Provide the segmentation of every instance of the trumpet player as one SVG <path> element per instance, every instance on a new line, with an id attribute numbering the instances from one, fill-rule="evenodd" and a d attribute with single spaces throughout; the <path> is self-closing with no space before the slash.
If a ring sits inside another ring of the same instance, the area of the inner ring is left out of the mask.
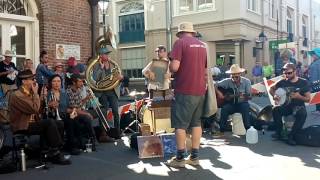
<path id="1" fill-rule="evenodd" d="M 95 92 L 96 97 L 100 99 L 98 100 L 103 104 L 105 108 L 108 108 L 110 104 L 111 106 L 114 119 L 115 136 L 116 140 L 120 138 L 120 125 L 118 107 L 118 100 L 120 93 L 120 89 L 118 85 L 116 88 L 109 90 L 101 92 Z M 110 58 L 109 55 L 112 51 L 105 47 L 99 49 L 99 63 L 96 64 L 93 68 L 94 75 L 94 80 L 97 82 L 101 80 L 112 73 L 111 70 L 113 68 L 111 63 L 109 62 Z M 121 79 L 122 81 L 123 77 L 121 74 L 117 77 L 120 81 Z"/>
<path id="2" fill-rule="evenodd" d="M 35 81 L 34 75 L 31 70 L 24 70 L 19 73 L 18 77 L 22 83 L 21 87 L 17 90 L 11 95 L 9 104 L 10 112 L 10 122 L 11 128 L 14 134 L 23 134 L 27 135 L 34 134 L 38 134 L 40 130 L 40 136 L 45 140 L 46 144 L 49 148 L 48 159 L 52 162 L 56 164 L 66 165 L 71 163 L 70 160 L 64 158 L 64 156 L 60 153 L 60 149 L 63 144 L 62 138 L 58 130 L 64 127 L 61 126 L 54 120 L 50 118 L 43 119 L 39 121 L 34 122 L 30 122 L 33 114 L 38 114 L 40 107 L 40 98 L 38 94 L 38 85 Z"/>

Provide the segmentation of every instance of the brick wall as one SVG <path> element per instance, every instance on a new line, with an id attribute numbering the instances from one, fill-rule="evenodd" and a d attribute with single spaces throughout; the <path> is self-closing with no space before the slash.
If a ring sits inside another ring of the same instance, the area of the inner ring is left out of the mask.
<path id="1" fill-rule="evenodd" d="M 49 55 L 49 66 L 58 61 L 66 64 L 66 60 L 56 60 L 56 44 L 80 45 L 81 62 L 86 63 L 87 59 L 91 56 L 91 15 L 90 6 L 87 0 L 38 0 L 37 2 L 39 10 L 38 19 L 39 17 L 40 33 L 40 50 L 46 50 Z"/>

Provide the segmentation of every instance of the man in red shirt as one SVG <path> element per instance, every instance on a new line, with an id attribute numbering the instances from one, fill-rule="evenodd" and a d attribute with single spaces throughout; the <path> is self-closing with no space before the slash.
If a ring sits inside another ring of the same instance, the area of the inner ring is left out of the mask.
<path id="1" fill-rule="evenodd" d="M 174 127 L 176 136 L 177 146 L 177 155 L 167 162 L 167 165 L 174 167 L 183 167 L 187 164 L 194 165 L 199 165 L 199 160 L 198 156 L 201 134 L 202 136 L 201 122 L 200 118 L 202 114 L 204 102 L 204 97 L 206 90 L 206 78 L 205 80 L 207 61 L 207 56 L 205 44 L 193 36 L 197 33 L 193 30 L 193 24 L 189 22 L 179 23 L 177 37 L 180 37 L 174 44 L 171 54 L 172 60 L 170 64 L 170 70 L 174 75 L 174 87 L 175 98 L 172 105 L 171 114 L 172 127 Z M 192 131 L 192 149 L 191 154 L 185 161 L 184 156 L 185 152 L 186 130 L 190 128 Z"/>

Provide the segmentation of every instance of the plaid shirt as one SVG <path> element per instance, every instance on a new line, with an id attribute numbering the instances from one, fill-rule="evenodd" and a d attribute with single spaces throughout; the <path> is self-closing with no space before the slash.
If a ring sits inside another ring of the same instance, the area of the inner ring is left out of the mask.
<path id="1" fill-rule="evenodd" d="M 75 92 L 72 88 L 68 88 L 66 92 L 69 98 L 69 107 L 80 108 L 81 108 L 82 104 L 82 99 L 83 99 L 81 95 L 81 89 L 77 89 Z"/>

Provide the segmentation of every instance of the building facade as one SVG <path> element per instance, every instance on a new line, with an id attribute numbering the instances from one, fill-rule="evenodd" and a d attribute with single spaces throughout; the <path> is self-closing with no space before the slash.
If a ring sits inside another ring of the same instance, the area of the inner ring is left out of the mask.
<path id="1" fill-rule="evenodd" d="M 143 78 L 141 71 L 145 65 L 155 57 L 154 49 L 159 45 L 166 45 L 169 50 L 176 39 L 177 26 L 180 22 L 187 21 L 193 22 L 196 30 L 202 35 L 201 39 L 207 42 L 210 48 L 211 66 L 221 63 L 225 65 L 232 63 L 238 63 L 250 71 L 256 61 L 275 63 L 275 53 L 280 44 L 295 48 L 296 59 L 300 61 L 306 61 L 305 52 L 320 45 L 320 5 L 311 0 L 301 1 L 295 0 L 169 0 L 110 0 L 106 15 L 106 25 L 110 25 L 116 35 L 118 46 L 112 55 L 114 59 L 118 61 L 124 73 L 133 79 L 138 78 Z M 99 16 L 94 16 L 92 21 L 92 9 L 98 9 L 97 5 L 91 9 L 92 3 L 99 0 L 6 0 L 0 3 L 0 51 L 2 55 L 8 49 L 13 51 L 16 56 L 12 59 L 20 69 L 25 58 L 33 59 L 35 67 L 39 62 L 39 54 L 42 49 L 49 52 L 50 65 L 56 62 L 65 63 L 69 56 L 74 56 L 85 64 L 90 56 L 94 55 L 92 45 L 93 31 L 98 31 L 100 24 L 100 36 L 102 33 L 101 28 L 103 24 L 101 10 Z M 259 40 L 259 35 L 265 38 Z"/>
<path id="2" fill-rule="evenodd" d="M 39 55 L 42 50 L 46 50 L 49 55 L 49 64 L 51 67 L 53 63 L 58 62 L 65 63 L 70 56 L 75 56 L 80 62 L 86 62 L 91 55 L 91 26 L 90 5 L 87 0 L 6 0 L 0 2 L 0 51 L 2 55 L 6 50 L 10 50 L 16 55 L 13 59 L 19 69 L 22 69 L 23 63 L 26 58 L 33 59 L 35 68 L 39 61 Z"/>
<path id="3" fill-rule="evenodd" d="M 155 57 L 154 49 L 160 44 L 168 46 L 169 51 L 176 39 L 175 35 L 177 31 L 177 27 L 180 22 L 187 21 L 193 22 L 195 29 L 202 35 L 201 39 L 207 42 L 209 46 L 211 54 L 211 66 L 221 62 L 225 65 L 237 63 L 250 71 L 256 61 L 275 64 L 275 58 L 277 49 L 286 48 L 292 48 L 298 61 L 308 61 L 305 55 L 307 51 L 315 47 L 319 47 L 319 32 L 316 21 L 318 16 L 317 3 L 311 0 L 304 1 L 294 0 L 181 0 L 125 0 L 114 0 L 110 10 L 112 14 L 109 18 L 118 34 L 120 48 L 118 52 L 123 69 L 128 72 L 130 77 L 141 77 L 140 71 L 151 59 Z M 143 39 L 141 29 L 137 30 L 133 27 L 141 27 L 138 20 L 134 17 L 144 15 L 144 37 Z M 130 71 L 138 70 L 134 73 Z"/>

